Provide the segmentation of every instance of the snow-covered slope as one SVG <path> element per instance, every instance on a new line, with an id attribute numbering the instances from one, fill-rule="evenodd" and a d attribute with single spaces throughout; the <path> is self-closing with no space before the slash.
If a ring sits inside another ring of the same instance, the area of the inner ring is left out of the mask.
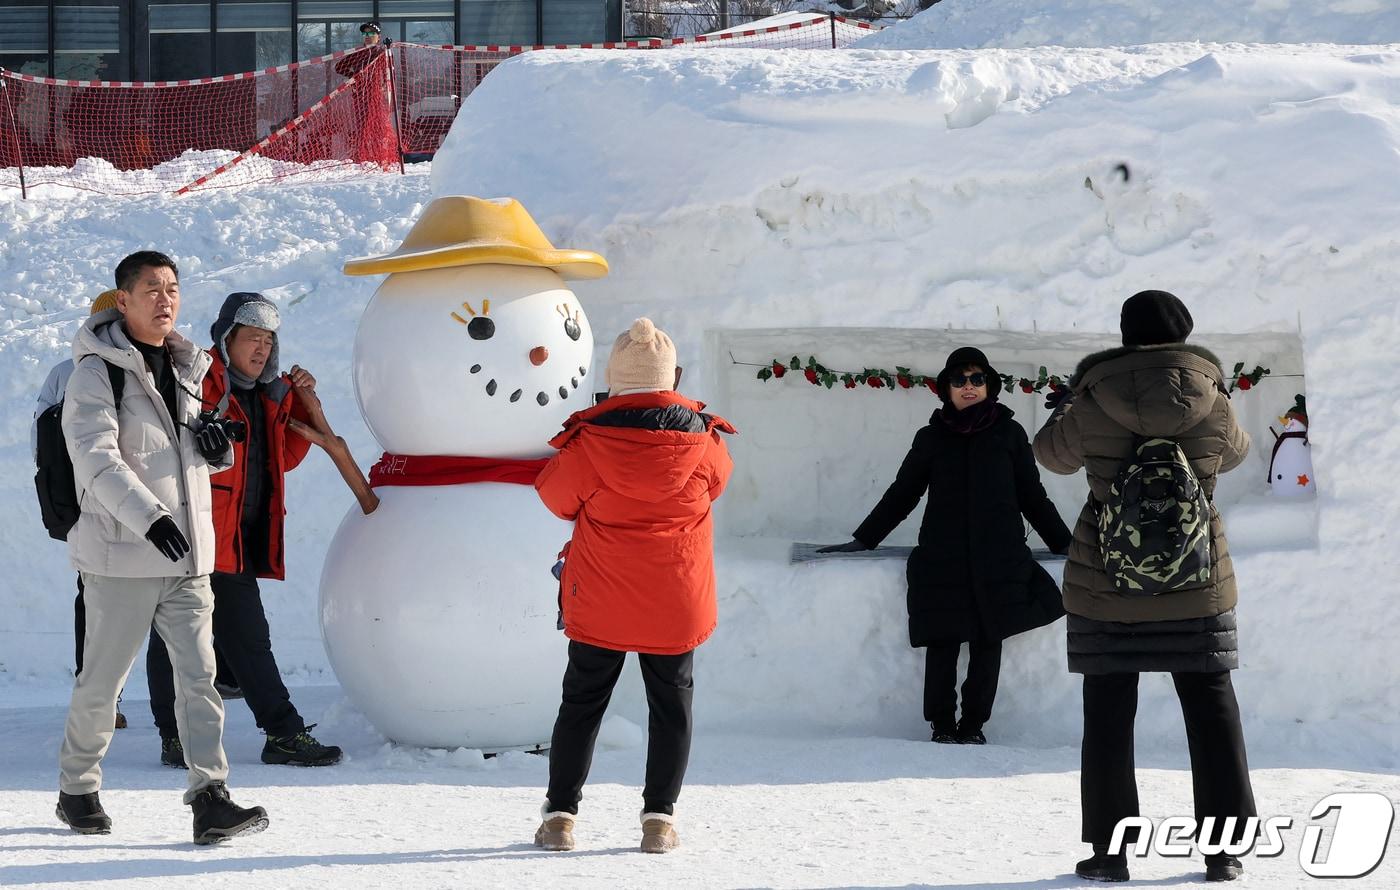
<path id="1" fill-rule="evenodd" d="M 861 41 L 859 46 L 886 49 L 918 49 L 943 47 L 1120 46 L 1187 41 L 1222 43 L 1309 43 L 1376 44 L 1400 41 L 1400 4 L 1390 0 L 1185 0 L 1166 4 L 1157 0 L 1058 0 L 1052 4 L 1034 0 L 943 0 L 908 21 L 890 27 Z"/>

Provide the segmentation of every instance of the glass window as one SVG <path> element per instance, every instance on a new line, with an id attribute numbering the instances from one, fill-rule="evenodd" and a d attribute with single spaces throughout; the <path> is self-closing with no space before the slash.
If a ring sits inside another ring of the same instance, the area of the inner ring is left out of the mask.
<path id="1" fill-rule="evenodd" d="M 36 0 L 29 2 L 0 4 L 0 66 L 15 72 L 37 76 L 49 76 L 48 33 L 49 12 L 45 0 Z"/>
<path id="2" fill-rule="evenodd" d="M 459 5 L 460 25 L 460 43 L 468 45 L 502 44 L 507 45 L 533 45 L 536 41 L 536 0 L 461 0 Z"/>
<path id="3" fill-rule="evenodd" d="M 212 50 L 209 33 L 211 24 L 210 4 L 180 0 L 149 0 L 149 78 L 153 80 L 178 80 L 208 76 L 212 68 Z"/>
<path id="4" fill-rule="evenodd" d="M 115 2 L 65 0 L 55 8 L 54 26 L 55 34 L 54 61 L 56 78 L 122 80 L 128 74 L 121 54 L 122 10 Z"/>
<path id="5" fill-rule="evenodd" d="M 284 65 L 292 61 L 291 3 L 284 0 L 221 0 L 218 7 L 216 45 L 218 74 L 236 73 Z"/>
<path id="6" fill-rule="evenodd" d="M 297 26 L 297 60 L 305 60 L 327 54 L 329 50 L 327 44 L 327 24 L 322 22 L 299 22 Z"/>
<path id="7" fill-rule="evenodd" d="M 373 0 L 302 0 L 298 5 L 298 18 L 302 20 L 318 20 L 351 19 L 361 22 L 374 19 Z"/>
<path id="8" fill-rule="evenodd" d="M 451 45 L 454 39 L 453 22 L 449 19 L 444 19 L 423 21 L 406 21 L 402 23 L 402 37 L 396 38 L 405 42 L 432 46 Z"/>
<path id="9" fill-rule="evenodd" d="M 543 0 L 543 44 L 563 43 L 570 44 L 601 42 L 605 39 L 607 7 L 604 0 Z"/>
<path id="10" fill-rule="evenodd" d="M 379 7 L 380 19 L 401 18 L 412 18 L 419 19 L 437 17 L 445 17 L 450 19 L 453 13 L 453 0 L 380 0 Z"/>

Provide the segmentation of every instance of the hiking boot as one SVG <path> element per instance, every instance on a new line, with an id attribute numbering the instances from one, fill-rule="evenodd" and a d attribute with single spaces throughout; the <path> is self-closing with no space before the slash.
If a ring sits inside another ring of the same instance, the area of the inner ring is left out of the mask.
<path id="1" fill-rule="evenodd" d="M 114 728 L 118 730 L 125 729 L 128 727 L 128 722 L 126 716 L 118 709 L 115 715 L 115 719 Z"/>
<path id="2" fill-rule="evenodd" d="M 972 727 L 960 724 L 955 732 L 956 740 L 959 744 L 974 745 L 983 745 L 987 744 L 987 740 L 980 727 Z"/>
<path id="3" fill-rule="evenodd" d="M 260 759 L 266 764 L 287 764 L 301 766 L 324 766 L 337 764 L 341 761 L 343 754 L 341 747 L 323 745 L 310 735 L 309 730 L 315 727 L 314 723 L 294 735 L 282 737 L 267 737 Z"/>
<path id="4" fill-rule="evenodd" d="M 1206 868 L 1205 881 L 1212 882 L 1234 881 L 1243 874 L 1243 867 L 1241 862 L 1238 858 L 1224 854 L 1205 856 Z"/>
<path id="5" fill-rule="evenodd" d="M 534 844 L 548 851 L 569 851 L 574 849 L 573 830 L 577 816 L 566 812 L 549 810 L 549 804 L 547 800 L 541 807 L 541 823 L 534 836 Z"/>
<path id="6" fill-rule="evenodd" d="M 642 837 L 640 847 L 641 851 L 647 853 L 666 853 L 679 847 L 679 838 L 674 825 L 674 816 L 653 812 L 643 812 L 641 816 L 642 824 Z"/>
<path id="7" fill-rule="evenodd" d="M 194 843 L 198 845 L 215 844 L 239 835 L 260 832 L 268 827 L 269 819 L 263 807 L 243 808 L 231 802 L 225 783 L 214 782 L 201 789 L 190 805 L 193 811 L 193 827 Z"/>
<path id="8" fill-rule="evenodd" d="M 1116 855 L 1096 851 L 1092 857 L 1076 863 L 1075 874 L 1080 877 L 1089 880 L 1104 882 L 1125 882 L 1129 880 L 1129 873 L 1126 854 L 1120 853 Z"/>
<path id="9" fill-rule="evenodd" d="M 958 743 L 955 729 L 940 727 L 936 725 L 932 725 L 932 730 L 931 741 L 936 743 L 945 744 L 954 744 Z"/>
<path id="10" fill-rule="evenodd" d="M 188 769 L 181 741 L 178 737 L 161 738 L 161 750 L 160 761 L 162 765 L 175 768 Z"/>
<path id="11" fill-rule="evenodd" d="M 79 834 L 109 834 L 111 830 L 111 820 L 102 808 L 97 792 L 82 794 L 69 794 L 60 792 L 56 812 L 58 819 Z"/>
<path id="12" fill-rule="evenodd" d="M 233 684 L 216 680 L 213 685 L 215 690 L 223 700 L 232 700 L 245 698 L 241 688 Z"/>

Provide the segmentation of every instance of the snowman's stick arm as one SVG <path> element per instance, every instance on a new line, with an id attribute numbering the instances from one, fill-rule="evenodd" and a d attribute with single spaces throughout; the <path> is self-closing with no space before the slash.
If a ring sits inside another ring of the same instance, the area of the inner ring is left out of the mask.
<path id="1" fill-rule="evenodd" d="M 344 480 L 355 496 L 363 513 L 367 515 L 374 512 L 380 501 L 355 461 L 344 439 L 334 434 L 327 423 L 323 428 L 315 428 L 291 418 L 288 422 L 289 429 L 323 448 L 341 474 Z"/>
<path id="2" fill-rule="evenodd" d="M 288 423 L 291 430 L 323 448 L 356 498 L 363 513 L 369 516 L 377 507 L 380 501 L 355 461 L 344 439 L 335 434 L 329 423 L 319 399 L 315 392 L 304 387 L 296 387 L 297 393 L 311 421 L 310 426 L 295 419 L 289 419 Z"/>

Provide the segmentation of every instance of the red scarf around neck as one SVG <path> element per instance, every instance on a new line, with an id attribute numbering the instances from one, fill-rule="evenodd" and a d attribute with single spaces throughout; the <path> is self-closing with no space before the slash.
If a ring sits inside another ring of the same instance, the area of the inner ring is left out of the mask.
<path id="1" fill-rule="evenodd" d="M 519 459 L 439 456 L 397 455 L 386 452 L 369 472 L 369 486 L 418 486 L 451 485 L 481 482 L 498 482 L 532 485 L 549 460 L 545 459 L 523 460 Z"/>

